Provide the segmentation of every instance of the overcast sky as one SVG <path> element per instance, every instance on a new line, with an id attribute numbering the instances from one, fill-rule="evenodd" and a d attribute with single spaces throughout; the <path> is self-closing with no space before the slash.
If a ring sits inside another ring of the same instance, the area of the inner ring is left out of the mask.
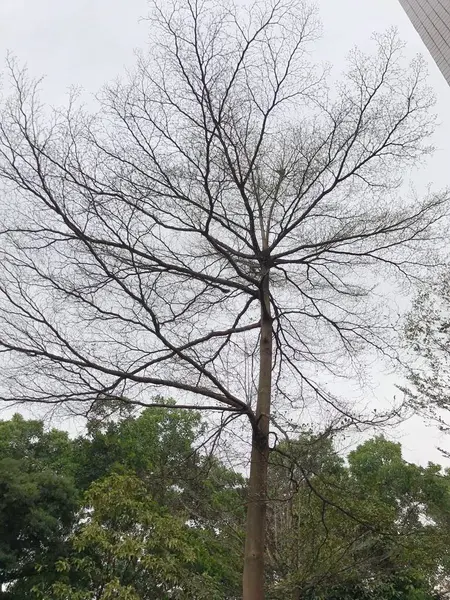
<path id="1" fill-rule="evenodd" d="M 59 0 L 0 0 L 0 57 L 11 51 L 21 63 L 26 63 L 32 75 L 46 77 L 43 87 L 46 100 L 52 104 L 64 103 L 67 90 L 73 84 L 82 86 L 89 95 L 95 93 L 102 84 L 120 74 L 126 66 L 132 66 L 134 59 L 133 50 L 144 46 L 150 34 L 148 24 L 142 19 L 148 12 L 147 0 L 73 0 L 66 2 Z M 424 54 L 429 64 L 430 80 L 438 99 L 437 109 L 439 124 L 435 137 L 436 153 L 426 166 L 415 174 L 414 185 L 423 189 L 428 183 L 437 189 L 450 185 L 450 89 L 426 50 L 397 0 L 318 0 L 318 4 L 324 26 L 324 34 L 318 50 L 321 59 L 332 62 L 337 71 L 343 68 L 346 54 L 355 44 L 363 48 L 369 48 L 371 35 L 374 31 L 381 32 L 394 25 L 398 28 L 401 38 L 407 42 L 407 53 L 412 57 L 419 52 Z M 406 459 L 424 463 L 430 460 L 443 462 L 436 446 L 450 447 L 450 437 L 445 438 L 416 420 L 405 425 L 395 436 L 403 443 Z M 377 393 L 382 398 L 394 394 L 393 379 L 386 376 L 382 379 Z"/>

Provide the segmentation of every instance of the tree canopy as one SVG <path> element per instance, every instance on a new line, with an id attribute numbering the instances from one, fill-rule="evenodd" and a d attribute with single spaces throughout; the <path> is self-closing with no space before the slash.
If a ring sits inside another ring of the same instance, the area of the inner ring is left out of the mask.
<path id="1" fill-rule="evenodd" d="M 405 64 L 402 43 L 394 31 L 374 36 L 372 54 L 351 50 L 346 69 L 335 82 L 310 52 L 320 30 L 317 12 L 306 0 L 258 0 L 253 4 L 199 0 L 156 0 L 152 5 L 148 51 L 139 53 L 135 68 L 99 92 L 97 110 L 90 111 L 73 93 L 64 108 L 43 106 L 37 82 L 13 60 L 8 61 L 7 91 L 0 105 L 0 189 L 11 210 L 0 211 L 0 400 L 58 405 L 86 415 L 97 402 L 124 398 L 138 406 L 160 406 L 154 395 L 178 393 L 187 409 L 217 411 L 230 419 L 243 419 L 251 446 L 243 572 L 243 600 L 264 600 L 270 434 L 294 433 L 305 407 L 330 428 L 387 421 L 392 412 L 376 414 L 336 393 L 335 382 L 345 376 L 360 382 L 367 360 L 396 358 L 397 314 L 391 302 L 392 292 L 425 275 L 437 263 L 446 229 L 450 195 L 445 191 L 418 196 L 405 190 L 402 177 L 430 152 L 429 138 L 435 123 L 423 60 Z"/>
<path id="2" fill-rule="evenodd" d="M 246 477 L 224 466 L 214 455 L 195 449 L 202 439 L 203 425 L 198 414 L 173 408 L 151 409 L 116 420 L 93 420 L 84 434 L 70 439 L 64 431 L 46 430 L 41 421 L 28 421 L 18 416 L 1 422 L 0 467 L 0 578 L 3 585 L 2 598 L 14 600 L 24 598 L 67 600 L 228 599 L 241 598 L 239 575 L 245 522 Z M 297 439 L 277 445 L 272 452 L 269 473 L 269 507 L 267 553 L 267 587 L 269 600 L 434 600 L 446 585 L 450 569 L 450 474 L 437 465 L 421 467 L 403 460 L 400 444 L 378 437 L 364 442 L 345 457 L 337 452 L 332 439 L 304 431 Z M 14 458 L 17 452 L 26 454 L 27 459 Z"/>

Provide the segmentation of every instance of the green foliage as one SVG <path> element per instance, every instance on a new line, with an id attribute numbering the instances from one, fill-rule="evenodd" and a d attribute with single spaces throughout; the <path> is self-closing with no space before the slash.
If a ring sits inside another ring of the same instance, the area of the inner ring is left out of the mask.
<path id="1" fill-rule="evenodd" d="M 244 479 L 226 468 L 213 457 L 202 456 L 194 449 L 194 443 L 203 432 L 198 413 L 169 409 L 144 410 L 139 416 L 127 414 L 118 422 L 107 417 L 107 406 L 101 406 L 90 423 L 86 435 L 71 441 L 65 433 L 54 430 L 46 431 L 41 421 L 26 421 L 19 416 L 0 424 L 0 472 L 1 508 L 0 572 L 3 582 L 11 582 L 6 596 L 12 599 L 36 596 L 43 598 L 92 598 L 94 587 L 102 598 L 132 598 L 163 597 L 164 585 L 175 586 L 170 597 L 223 598 L 234 596 L 240 586 Z M 174 595 L 182 581 L 185 596 Z M 141 584 L 130 575 L 141 573 Z M 123 566 L 126 561 L 130 563 L 125 572 Z M 114 548 L 118 554 L 114 557 L 110 555 Z M 147 585 L 149 580 L 155 581 L 153 587 Z"/>
<path id="2" fill-rule="evenodd" d="M 245 482 L 243 477 L 227 469 L 213 457 L 202 456 L 194 449 L 194 443 L 203 434 L 203 426 L 198 412 L 174 409 L 146 409 L 137 417 L 130 416 L 116 423 L 100 421 L 90 425 L 89 436 L 76 441 L 78 462 L 78 479 L 80 487 L 85 487 L 92 481 L 90 489 L 105 476 L 136 476 L 145 488 L 148 497 L 160 507 L 164 507 L 174 517 L 190 523 L 190 541 L 196 544 L 196 562 L 190 564 L 191 576 L 202 563 L 201 572 L 208 573 L 207 577 L 216 582 L 219 598 L 226 598 L 240 588 L 240 570 L 243 541 L 242 526 L 245 510 L 244 498 Z"/>
<path id="3" fill-rule="evenodd" d="M 393 574 L 383 580 L 361 581 L 352 581 L 347 584 L 338 585 L 318 594 L 312 590 L 307 591 L 303 597 L 302 595 L 302 600 L 438 600 L 438 596 L 431 591 L 428 583 L 419 577 L 415 576 L 411 573 L 403 573 L 399 575 Z"/>
<path id="4" fill-rule="evenodd" d="M 272 488 L 282 495 L 282 502 L 275 502 L 271 518 L 269 554 L 271 562 L 270 598 L 300 598 L 310 600 L 372 600 L 384 599 L 413 600 L 431 599 L 442 572 L 448 572 L 448 527 L 438 527 L 439 519 L 445 519 L 450 513 L 450 477 L 433 464 L 423 468 L 403 461 L 400 445 L 379 437 L 365 443 L 349 454 L 347 466 L 337 455 L 330 442 L 306 436 L 293 445 L 281 448 L 281 458 L 275 454 L 271 469 Z"/>
<path id="5" fill-rule="evenodd" d="M 76 600 L 217 599 L 239 599 L 245 512 L 245 478 L 226 468 L 217 458 L 194 451 L 205 432 L 198 414 L 170 408 L 145 410 L 137 416 L 125 410 L 119 420 L 108 418 L 108 406 L 102 404 L 91 421 L 86 434 L 72 441 L 64 432 L 45 429 L 41 421 L 26 421 L 18 415 L 0 424 L 0 577 L 7 586 L 0 595 L 2 599 Z M 343 459 L 334 449 L 333 440 L 304 433 L 299 439 L 280 444 L 272 454 L 269 475 L 270 498 L 268 516 L 268 599 L 277 600 L 434 600 L 433 589 L 450 571 L 450 475 L 435 464 L 422 467 L 404 462 L 400 446 L 379 436 L 364 443 Z"/>
<path id="6" fill-rule="evenodd" d="M 110 420 L 105 421 L 96 419 L 90 422 L 87 437 L 81 437 L 76 441 L 77 453 L 78 479 L 80 487 L 87 488 L 93 482 L 106 475 L 119 470 L 132 470 L 140 475 L 158 482 L 158 488 L 168 488 L 174 482 L 182 480 L 179 472 L 186 469 L 186 464 L 193 450 L 193 443 L 200 433 L 200 417 L 197 412 L 155 408 L 145 410 L 137 417 L 130 416 L 117 422 Z"/>
<path id="7" fill-rule="evenodd" d="M 127 600 L 166 599 L 220 599 L 224 597 L 220 583 L 202 560 L 202 549 L 208 541 L 207 536 L 191 527 L 179 516 L 175 516 L 157 504 L 148 494 L 145 484 L 134 475 L 122 475 L 114 474 L 99 482 L 94 483 L 86 494 L 81 524 L 70 540 L 74 550 L 70 558 L 57 564 L 60 571 L 76 584 L 58 582 L 45 597 L 64 600 L 86 598 Z"/>
<path id="8" fill-rule="evenodd" d="M 26 461 L 28 469 L 40 470 L 47 468 L 57 473 L 68 475 L 73 472 L 73 445 L 66 432 L 54 429 L 45 432 L 43 421 L 33 420 L 25 420 L 20 414 L 16 414 L 8 421 L 0 421 L 0 457 Z"/>
<path id="9" fill-rule="evenodd" d="M 54 560 L 66 551 L 65 539 L 74 521 L 77 505 L 77 492 L 70 475 L 70 443 L 66 434 L 55 430 L 44 432 L 43 424 L 38 421 L 26 421 L 16 414 L 10 421 L 0 422 L 0 584 L 9 586 L 8 598 L 23 598 L 32 583 L 52 576 Z"/>
<path id="10" fill-rule="evenodd" d="M 201 456 L 194 448 L 194 442 L 204 433 L 198 412 L 156 408 L 144 410 L 138 417 L 129 417 L 117 422 L 96 422 L 90 427 L 88 436 L 76 440 L 77 481 L 80 488 L 87 489 L 91 483 L 113 473 L 134 473 L 144 482 L 149 492 L 157 502 L 176 511 L 187 511 L 190 519 L 203 526 L 218 527 L 224 522 L 240 522 L 244 515 L 243 491 L 245 486 L 245 478 L 223 467 L 214 457 Z"/>

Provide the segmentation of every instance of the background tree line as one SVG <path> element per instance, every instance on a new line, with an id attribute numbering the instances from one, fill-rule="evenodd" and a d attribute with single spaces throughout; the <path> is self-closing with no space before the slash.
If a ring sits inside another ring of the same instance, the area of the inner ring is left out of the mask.
<path id="1" fill-rule="evenodd" d="M 241 597 L 240 566 L 242 558 L 247 490 L 246 477 L 228 468 L 211 453 L 196 450 L 205 432 L 199 414 L 175 409 L 150 409 L 118 420 L 92 419 L 85 434 L 72 439 L 64 431 L 44 428 L 43 421 L 27 420 L 18 415 L 0 423 L 0 566 L 1 598 L 12 600 L 27 598 L 62 600 L 236 599 Z M 269 502 L 266 587 L 272 600 L 428 600 L 441 598 L 450 574 L 450 474 L 437 465 L 422 467 L 403 461 L 400 445 L 378 436 L 365 442 L 343 459 L 333 446 L 333 439 L 305 432 L 294 440 L 282 443 L 271 452 L 269 475 Z"/>

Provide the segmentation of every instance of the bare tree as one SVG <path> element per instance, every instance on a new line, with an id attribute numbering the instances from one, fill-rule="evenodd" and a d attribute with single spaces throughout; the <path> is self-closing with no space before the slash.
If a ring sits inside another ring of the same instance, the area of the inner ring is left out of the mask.
<path id="1" fill-rule="evenodd" d="M 99 112 L 90 115 L 72 96 L 67 109 L 51 111 L 38 100 L 38 84 L 10 62 L 13 93 L 3 101 L 0 125 L 0 176 L 3 189 L 0 302 L 3 399 L 81 407 L 103 398 L 125 397 L 136 404 L 151 405 L 153 394 L 177 390 L 184 398 L 182 406 L 230 412 L 230 418 L 245 417 L 251 426 L 252 441 L 243 591 L 244 600 L 264 599 L 264 562 L 267 472 L 270 430 L 288 431 L 290 421 L 309 403 L 338 419 L 356 423 L 371 419 L 333 394 L 332 379 L 358 372 L 361 350 L 393 353 L 390 307 L 383 299 L 387 279 L 415 277 L 429 262 L 448 203 L 445 193 L 420 199 L 400 196 L 401 170 L 412 166 L 430 150 L 425 142 L 433 128 L 432 103 L 420 59 L 406 70 L 402 67 L 402 46 L 393 32 L 375 39 L 376 53 L 372 58 L 355 51 L 349 56 L 349 69 L 330 92 L 325 72 L 310 63 L 309 45 L 319 31 L 315 12 L 300 0 L 257 2 L 249 9 L 229 4 L 222 8 L 207 0 L 157 3 L 151 16 L 151 45 L 127 80 L 107 87 L 99 97 Z"/>

